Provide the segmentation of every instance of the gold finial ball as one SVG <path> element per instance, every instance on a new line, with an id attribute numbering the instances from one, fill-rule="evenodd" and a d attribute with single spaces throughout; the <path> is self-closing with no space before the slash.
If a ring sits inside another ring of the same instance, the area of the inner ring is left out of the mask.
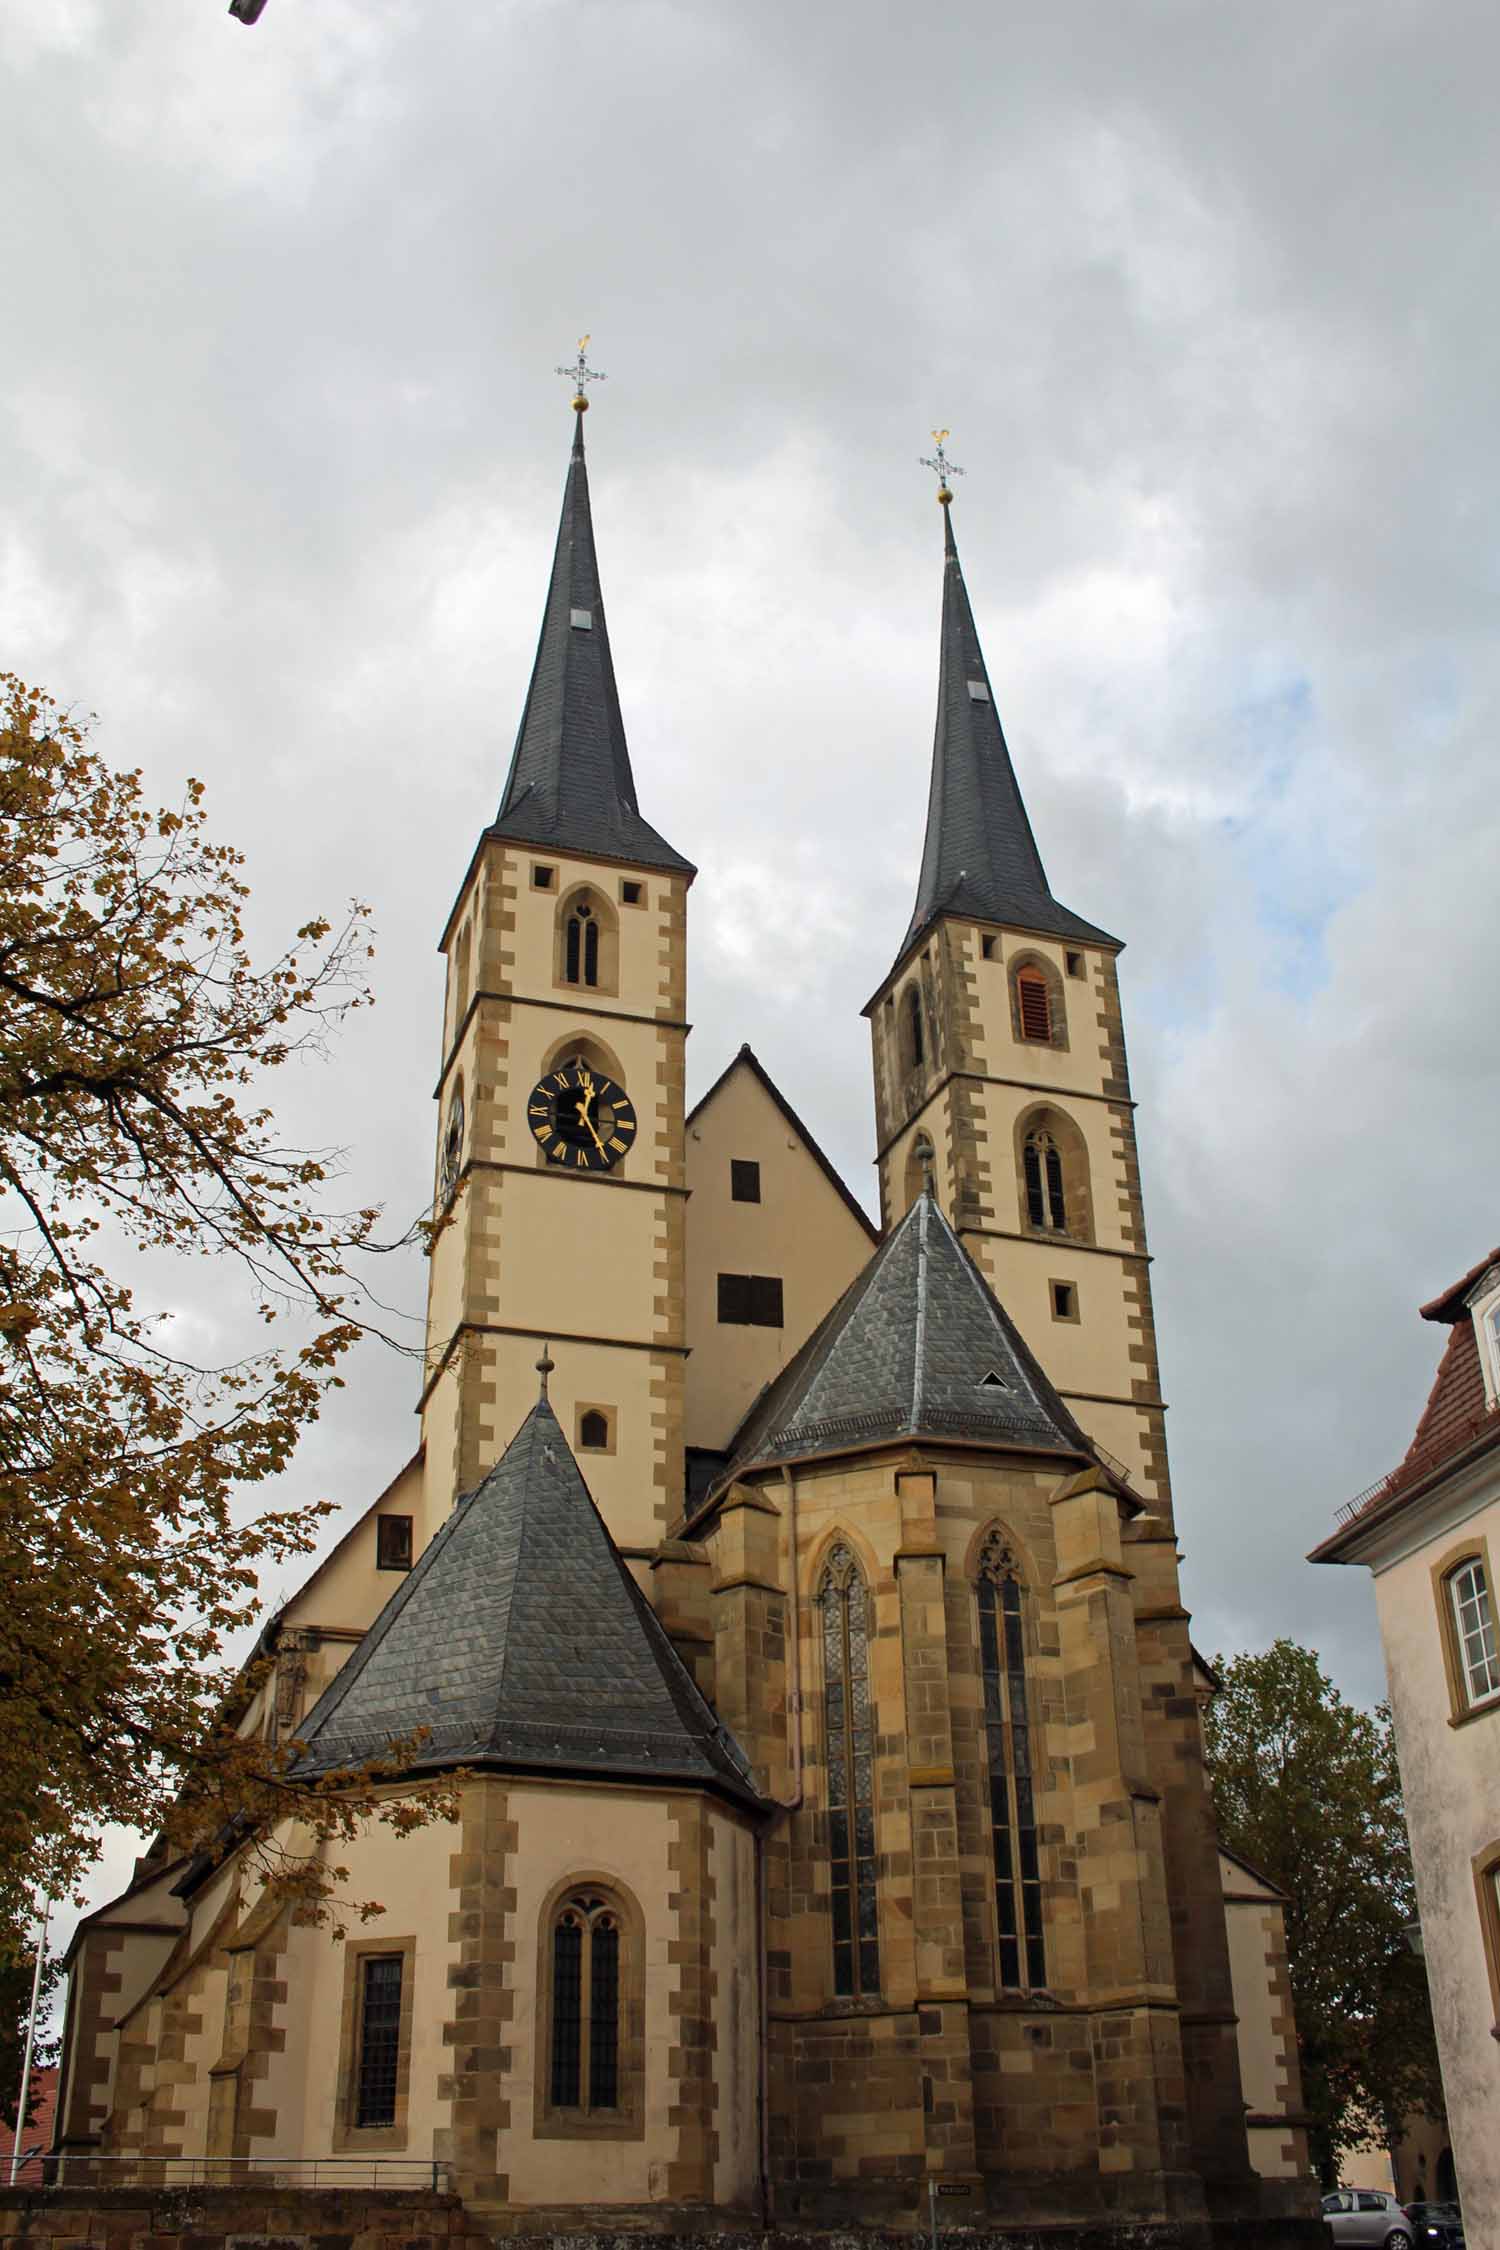
<path id="1" fill-rule="evenodd" d="M 945 507 L 953 501 L 953 492 L 943 483 L 938 489 L 937 496 L 938 503 Z"/>
<path id="2" fill-rule="evenodd" d="M 580 413 L 588 411 L 589 401 L 581 390 L 575 397 L 572 403 L 575 410 Z"/>

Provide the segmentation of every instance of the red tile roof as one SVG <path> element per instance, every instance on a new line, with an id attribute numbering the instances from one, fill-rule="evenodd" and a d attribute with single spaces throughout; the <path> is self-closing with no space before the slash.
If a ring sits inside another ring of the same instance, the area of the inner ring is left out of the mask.
<path id="1" fill-rule="evenodd" d="M 51 2148 L 59 2072 L 55 2065 L 34 2071 L 32 2082 L 31 2120 L 22 2133 L 22 2151 L 37 2149 L 44 2150 Z M 7 2174 L 15 2128 L 14 2113 L 7 2113 L 0 2125 L 0 2158 Z"/>
<path id="2" fill-rule="evenodd" d="M 1477 1339 L 1471 1318 L 1463 1317 L 1453 1324 L 1426 1404 L 1402 1466 L 1422 1458 L 1442 1456 L 1473 1434 L 1488 1409 Z"/>

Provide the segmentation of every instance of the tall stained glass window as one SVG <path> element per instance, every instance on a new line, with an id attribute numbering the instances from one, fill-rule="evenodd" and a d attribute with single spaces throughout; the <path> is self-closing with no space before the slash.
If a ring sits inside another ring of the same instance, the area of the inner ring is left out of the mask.
<path id="1" fill-rule="evenodd" d="M 852 1551 L 840 1541 L 829 1555 L 818 1593 L 822 1621 L 834 1990 L 838 1996 L 873 1996 L 880 1990 L 875 1837 L 873 1732 L 869 1672 L 870 1605 L 868 1592 Z"/>
<path id="2" fill-rule="evenodd" d="M 609 1898 L 583 1890 L 564 1899 L 552 1927 L 552 2002 L 550 2092 L 552 2108 L 592 2112 L 615 2110 L 619 2103 L 620 1918 Z"/>
<path id="3" fill-rule="evenodd" d="M 1042 1986 L 1046 1975 L 1030 1727 L 1026 1685 L 1023 1605 L 1025 1597 L 1018 1564 L 998 1529 L 987 1538 L 980 1557 L 977 1591 L 987 1757 L 989 1812 L 993 1854 L 1000 1986 L 1011 1990 Z"/>

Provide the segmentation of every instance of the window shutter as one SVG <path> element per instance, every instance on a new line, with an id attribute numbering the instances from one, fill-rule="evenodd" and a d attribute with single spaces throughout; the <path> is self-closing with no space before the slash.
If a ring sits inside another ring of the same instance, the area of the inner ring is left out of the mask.
<path id="1" fill-rule="evenodd" d="M 1017 975 L 1016 986 L 1022 1035 L 1024 1039 L 1050 1043 L 1052 1034 L 1049 996 L 1046 982 L 1038 972 L 1032 969 L 1024 969 Z"/>

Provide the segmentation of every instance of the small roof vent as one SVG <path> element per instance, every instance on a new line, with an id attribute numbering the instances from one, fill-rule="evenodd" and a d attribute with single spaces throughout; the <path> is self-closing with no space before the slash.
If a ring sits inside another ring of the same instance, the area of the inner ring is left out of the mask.
<path id="1" fill-rule="evenodd" d="M 990 691 L 986 682 L 981 679 L 969 679 L 967 683 L 968 693 L 971 700 L 987 703 L 991 701 Z"/>
<path id="2" fill-rule="evenodd" d="M 992 1369 L 982 1377 L 976 1387 L 985 1388 L 1008 1389 L 1009 1387 L 1000 1375 Z"/>
<path id="3" fill-rule="evenodd" d="M 592 610 L 583 608 L 572 608 L 570 612 L 570 622 L 573 629 L 582 630 L 592 630 L 593 622 Z"/>

